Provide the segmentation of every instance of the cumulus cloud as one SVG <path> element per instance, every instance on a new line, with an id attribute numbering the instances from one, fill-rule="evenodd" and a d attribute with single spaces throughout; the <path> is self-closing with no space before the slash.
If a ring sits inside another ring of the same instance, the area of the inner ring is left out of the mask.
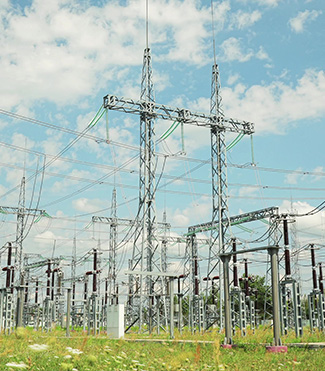
<path id="1" fill-rule="evenodd" d="M 74 200 L 72 204 L 73 204 L 74 209 L 80 212 L 92 212 L 95 210 L 103 208 L 103 200 L 97 199 L 91 199 L 83 197 L 84 198 L 81 198 Z"/>
<path id="2" fill-rule="evenodd" d="M 255 23 L 261 19 L 262 15 L 260 11 L 256 10 L 252 12 L 245 12 L 241 10 L 239 10 L 239 11 L 233 14 L 232 19 L 230 25 L 231 28 L 235 28 L 242 29 L 252 26 Z"/>
<path id="3" fill-rule="evenodd" d="M 246 4 L 252 3 L 253 2 L 261 6 L 270 7 L 275 7 L 279 5 L 283 0 L 236 0 L 239 2 Z"/>
<path id="4" fill-rule="evenodd" d="M 325 94 L 325 71 L 318 71 L 310 68 L 297 82 L 295 86 L 287 85 L 282 82 L 275 81 L 268 85 L 255 85 L 247 87 L 240 83 L 231 88 L 223 88 L 222 94 L 225 111 L 227 116 L 235 117 L 256 123 L 255 129 L 257 133 L 280 133 L 286 130 L 289 124 L 306 118 L 315 119 L 322 117 L 325 112 L 325 107 L 323 103 L 323 98 Z"/>
<path id="5" fill-rule="evenodd" d="M 303 175 L 297 172 L 298 173 L 291 173 L 286 175 L 285 179 L 285 183 L 293 185 L 296 184 L 298 184 L 298 182 L 301 178 Z M 303 169 L 299 168 L 298 171 L 300 171 Z"/>
<path id="6" fill-rule="evenodd" d="M 299 12 L 297 16 L 289 20 L 289 25 L 292 31 L 296 33 L 302 33 L 305 29 L 305 24 L 315 20 L 316 18 L 322 14 L 322 11 L 310 10 L 306 10 L 303 12 Z"/>
<path id="7" fill-rule="evenodd" d="M 211 219 L 211 200 L 208 198 L 201 198 L 191 203 L 189 207 L 181 209 L 176 209 L 171 216 L 172 225 L 176 226 L 187 227 L 192 224 L 197 223 Z"/>
<path id="8" fill-rule="evenodd" d="M 145 46 L 145 9 L 139 6 L 138 1 L 131 1 L 125 6 L 116 2 L 109 2 L 102 6 L 81 7 L 83 5 L 70 1 L 59 1 L 47 3 L 36 0 L 22 10 L 12 10 L 9 3 L 2 5 L 1 12 L 3 16 L 0 26 L 0 71 L 1 82 L 0 95 L 2 107 L 10 109 L 23 102 L 28 106 L 37 101 L 50 101 L 60 105 L 72 104 L 98 91 L 105 81 L 115 80 L 120 70 L 125 70 L 126 66 L 140 65 L 142 61 L 142 52 Z M 210 16 L 209 8 L 199 8 L 194 0 L 185 2 L 179 1 L 159 1 L 155 0 L 150 3 L 150 43 L 155 44 L 165 60 L 183 62 L 202 65 L 206 63 L 206 46 L 205 39 L 209 36 Z M 167 53 L 162 44 L 167 40 L 171 46 Z M 160 81 L 159 87 L 163 90 L 165 82 Z"/>
<path id="9" fill-rule="evenodd" d="M 246 62 L 253 58 L 262 59 L 268 59 L 268 55 L 261 46 L 257 52 L 255 52 L 251 49 L 244 51 L 241 44 L 241 40 L 235 37 L 231 37 L 223 42 L 220 47 L 222 52 L 218 59 L 224 61 L 229 62 L 233 61 Z"/>
<path id="10" fill-rule="evenodd" d="M 324 179 L 325 171 L 325 167 L 323 166 L 317 166 L 313 171 L 314 175 L 313 180 L 312 178 L 313 182 L 317 182 Z"/>
<path id="11" fill-rule="evenodd" d="M 262 6 L 275 7 L 279 5 L 279 3 L 283 0 L 252 0 L 256 3 Z"/>

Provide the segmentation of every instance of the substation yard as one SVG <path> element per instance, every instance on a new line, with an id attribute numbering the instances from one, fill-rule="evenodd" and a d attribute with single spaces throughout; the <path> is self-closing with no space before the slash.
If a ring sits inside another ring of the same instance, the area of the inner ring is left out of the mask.
<path id="1" fill-rule="evenodd" d="M 139 16 L 146 32 L 142 63 L 138 62 L 139 98 L 126 98 L 118 93 L 133 90 L 135 83 L 129 76 L 121 87 L 118 78 L 132 73 L 126 69 L 109 78 L 109 84 L 98 83 L 97 98 L 88 103 L 79 101 L 66 117 L 60 112 L 43 114 L 43 120 L 0 109 L 6 121 L 2 148 L 6 178 L 1 188 L 0 214 L 2 230 L 0 252 L 0 370 L 185 370 L 325 370 L 325 304 L 323 271 L 325 227 L 325 200 L 315 193 L 325 190 L 313 185 L 325 176 L 319 154 L 313 155 L 315 166 L 305 171 L 297 159 L 301 153 L 285 152 L 277 140 L 270 144 L 258 135 L 269 130 L 268 123 L 258 132 L 258 123 L 231 117 L 224 110 L 216 48 L 214 10 L 202 7 L 203 17 L 212 16 L 211 30 L 213 50 L 212 69 L 198 63 L 202 75 L 185 94 L 178 89 L 188 86 L 189 74 L 183 76 L 175 95 L 161 93 L 168 105 L 155 98 L 152 62 L 156 56 L 164 72 L 164 63 L 150 46 L 148 0 L 145 15 Z M 324 75 L 309 70 L 298 86 L 320 85 Z M 301 90 L 287 90 L 271 81 L 287 100 L 305 104 L 306 98 L 299 100 Z M 240 76 L 232 73 L 225 89 L 226 107 L 236 106 L 230 90 Z M 209 86 L 208 93 L 194 94 L 201 85 Z M 54 133 L 62 141 L 45 146 Z M 58 37 L 54 42 L 64 48 L 71 44 Z M 259 47 L 256 59 L 268 59 L 263 49 Z M 303 13 L 314 21 L 321 12 Z M 268 115 L 278 114 L 276 122 L 284 118 L 273 108 Z M 241 84 L 234 90 L 240 95 L 245 86 Z M 298 111 L 287 122 L 292 126 Z M 263 15 L 257 11 L 252 24 Z M 303 143 L 301 152 L 311 152 Z M 258 156 L 269 166 L 259 165 Z M 321 90 L 314 87 L 309 89 L 315 94 Z M 165 74 L 158 69 L 159 80 Z M 320 113 L 310 117 L 318 121 Z M 299 116 L 305 126 L 306 116 Z M 34 129 L 26 131 L 27 122 Z M 178 75 L 177 67 L 170 75 Z M 260 94 L 252 94 L 257 102 Z M 269 108 L 263 100 L 262 108 Z"/>

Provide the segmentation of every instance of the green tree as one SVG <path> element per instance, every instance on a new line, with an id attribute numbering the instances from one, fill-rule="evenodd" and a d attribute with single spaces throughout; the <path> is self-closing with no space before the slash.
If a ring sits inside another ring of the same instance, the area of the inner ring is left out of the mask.
<path id="1" fill-rule="evenodd" d="M 272 294 L 271 287 L 266 284 L 266 280 L 265 276 L 253 275 L 248 276 L 249 295 L 251 299 L 255 301 L 255 307 L 257 315 L 262 319 L 268 319 L 272 318 Z M 246 278 L 244 274 L 240 282 L 240 286 L 244 291 Z"/>

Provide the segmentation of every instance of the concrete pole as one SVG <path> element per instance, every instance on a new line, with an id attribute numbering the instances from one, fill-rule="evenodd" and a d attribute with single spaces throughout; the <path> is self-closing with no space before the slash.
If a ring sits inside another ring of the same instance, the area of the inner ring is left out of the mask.
<path id="1" fill-rule="evenodd" d="M 225 334 L 225 339 L 224 344 L 225 346 L 233 344 L 232 343 L 232 339 L 231 318 L 230 297 L 229 290 L 229 262 L 231 258 L 231 256 L 226 255 L 228 256 L 221 256 L 221 259 L 223 263 L 224 286 L 224 312 Z"/>
<path id="2" fill-rule="evenodd" d="M 174 336 L 174 281 L 172 277 L 170 277 L 169 283 L 170 301 L 170 336 L 173 340 Z"/>
<path id="3" fill-rule="evenodd" d="M 270 255 L 271 265 L 271 272 L 272 290 L 273 312 L 273 321 L 274 343 L 275 346 L 281 346 L 280 331 L 280 312 L 279 293 L 278 270 L 278 248 L 274 247 L 267 250 Z"/>
<path id="4" fill-rule="evenodd" d="M 66 337 L 70 337 L 70 321 L 71 303 L 71 288 L 68 288 L 67 291 L 67 309 L 66 326 Z"/>

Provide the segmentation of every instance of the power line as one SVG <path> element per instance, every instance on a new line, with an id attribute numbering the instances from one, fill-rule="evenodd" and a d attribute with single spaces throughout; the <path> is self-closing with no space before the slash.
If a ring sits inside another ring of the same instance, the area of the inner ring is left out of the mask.
<path id="1" fill-rule="evenodd" d="M 16 114 L 12 112 L 0 109 L 0 114 L 6 115 L 13 118 L 25 121 L 50 128 L 56 130 L 79 136 L 82 135 L 83 139 L 84 138 L 93 140 L 98 143 L 105 143 L 120 147 L 126 148 L 135 151 L 139 151 L 140 147 L 128 144 L 115 141 L 108 141 L 100 137 L 75 130 L 69 129 L 42 121 L 25 116 Z M 262 167 L 257 166 L 251 163 L 240 164 L 236 164 L 228 162 L 227 166 L 245 170 L 257 170 L 269 172 L 288 173 L 296 174 L 300 175 L 317 176 L 325 177 L 325 172 L 317 171 L 313 171 L 297 170 Z M 181 156 L 176 154 L 170 157 L 177 160 L 195 162 L 199 162 L 207 164 L 211 163 L 210 159 L 205 160 L 194 158 Z M 166 154 L 156 152 L 156 156 L 165 156 Z"/>

